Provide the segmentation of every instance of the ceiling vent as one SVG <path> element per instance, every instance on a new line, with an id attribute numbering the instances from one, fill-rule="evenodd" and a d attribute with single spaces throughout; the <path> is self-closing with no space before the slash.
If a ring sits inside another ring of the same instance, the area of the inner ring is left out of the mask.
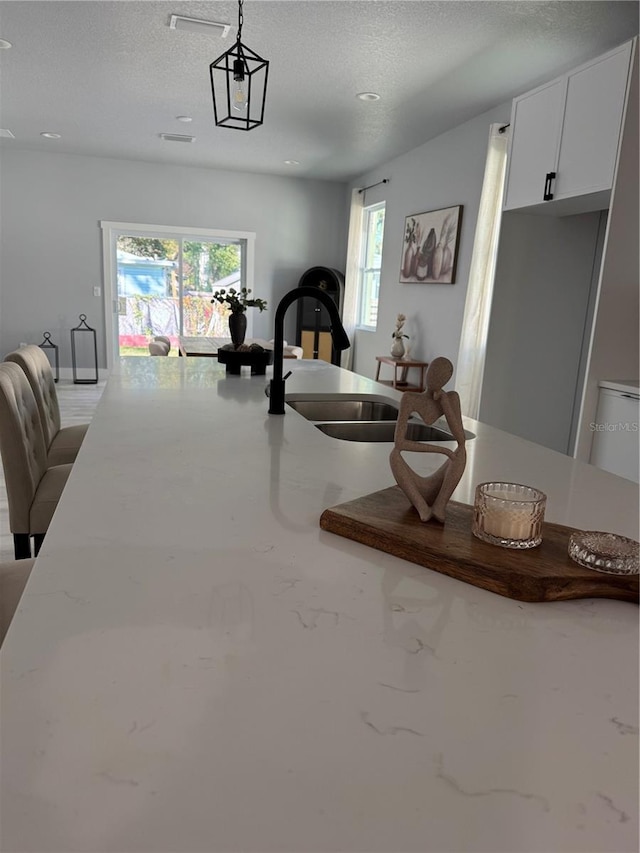
<path id="1" fill-rule="evenodd" d="M 167 133 L 159 133 L 159 137 L 165 141 L 175 142 L 190 143 L 194 142 L 196 138 L 195 136 L 179 134 Z"/>
<path id="2" fill-rule="evenodd" d="M 169 20 L 169 28 L 176 30 L 181 30 L 189 32 L 201 33 L 220 38 L 226 38 L 231 28 L 230 24 L 193 18 L 172 14 Z"/>
<path id="3" fill-rule="evenodd" d="M 1 129 L 0 127 L 0 138 L 7 138 L 14 139 L 15 137 L 13 133 L 8 129 Z"/>

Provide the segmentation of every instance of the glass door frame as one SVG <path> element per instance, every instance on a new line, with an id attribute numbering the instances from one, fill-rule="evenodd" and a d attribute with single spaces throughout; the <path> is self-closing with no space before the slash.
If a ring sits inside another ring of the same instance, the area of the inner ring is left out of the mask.
<path id="1" fill-rule="evenodd" d="M 119 351 L 118 336 L 118 319 L 117 260 L 116 253 L 118 236 L 146 237 L 158 237 L 164 239 L 203 241 L 231 241 L 240 243 L 243 262 L 243 287 L 254 290 L 255 242 L 255 232 L 197 228 L 181 226 L 170 226 L 108 221 L 100 221 L 102 232 L 103 280 L 105 335 L 107 372 L 112 370 L 116 355 Z M 251 337 L 251 312 L 247 312 L 248 318 L 247 334 Z M 180 293 L 182 294 L 182 270 L 180 266 Z M 182 313 L 182 297 L 179 304 Z"/>

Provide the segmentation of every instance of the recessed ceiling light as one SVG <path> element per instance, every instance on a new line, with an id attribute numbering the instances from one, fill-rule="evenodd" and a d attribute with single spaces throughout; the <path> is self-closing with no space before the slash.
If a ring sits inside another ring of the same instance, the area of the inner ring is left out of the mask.
<path id="1" fill-rule="evenodd" d="M 61 134 L 52 132 L 41 132 L 40 135 L 45 138 L 50 139 L 59 139 L 61 138 Z"/>
<path id="2" fill-rule="evenodd" d="M 357 98 L 363 101 L 376 101 L 380 100 L 380 95 L 376 93 L 372 92 L 363 92 L 356 95 Z"/>
<path id="3" fill-rule="evenodd" d="M 0 129 L 0 138 L 9 138 L 14 139 L 15 137 L 13 133 L 8 129 Z"/>
<path id="4" fill-rule="evenodd" d="M 300 165 L 300 161 L 298 161 L 294 159 L 288 159 L 283 162 L 287 165 L 294 166 Z"/>
<path id="5" fill-rule="evenodd" d="M 181 30 L 189 32 L 202 33 L 215 36 L 221 38 L 226 38 L 231 28 L 230 24 L 193 18 L 172 14 L 169 20 L 169 28 L 176 30 Z"/>
<path id="6" fill-rule="evenodd" d="M 12 43 L 4 39 L 0 38 L 0 49 L 8 49 L 12 47 Z"/>
<path id="7" fill-rule="evenodd" d="M 181 122 L 186 123 L 192 122 L 192 117 L 185 115 L 178 115 L 180 116 L 176 116 L 176 119 Z"/>

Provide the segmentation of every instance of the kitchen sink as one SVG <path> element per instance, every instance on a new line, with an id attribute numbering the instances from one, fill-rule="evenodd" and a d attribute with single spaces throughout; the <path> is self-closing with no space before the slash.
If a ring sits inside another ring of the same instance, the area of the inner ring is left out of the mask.
<path id="1" fill-rule="evenodd" d="M 395 422 L 383 421 L 351 422 L 315 423 L 316 428 L 331 437 L 348 441 L 363 442 L 394 442 Z M 441 441 L 455 441 L 450 433 L 435 427 L 416 422 L 408 422 L 406 432 L 406 438 L 410 440 L 430 442 Z M 466 432 L 467 437 L 475 437 L 470 433 Z"/>
<path id="2" fill-rule="evenodd" d="M 290 407 L 309 420 L 325 422 L 342 421 L 374 421 L 391 422 L 397 420 L 398 410 L 395 405 L 379 401 L 345 398 L 306 400 L 294 400 L 286 401 Z"/>
<path id="3" fill-rule="evenodd" d="M 355 442 L 380 442 L 393 443 L 398 413 L 397 403 L 389 398 L 341 395 L 304 395 L 290 394 L 285 399 L 286 404 L 314 424 L 317 429 L 332 438 Z M 414 417 L 407 424 L 406 436 L 409 440 L 426 442 L 455 441 L 448 430 L 440 426 L 441 419 L 434 425 L 427 425 Z M 466 439 L 476 438 L 474 433 L 465 430 Z"/>

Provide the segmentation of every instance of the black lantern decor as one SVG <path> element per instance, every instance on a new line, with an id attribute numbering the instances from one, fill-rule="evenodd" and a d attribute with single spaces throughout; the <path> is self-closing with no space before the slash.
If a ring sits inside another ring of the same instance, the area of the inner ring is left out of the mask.
<path id="1" fill-rule="evenodd" d="M 97 384 L 98 380 L 98 364 L 96 330 L 86 324 L 86 314 L 79 314 L 80 324 L 71 330 L 72 365 L 73 367 L 73 380 L 74 384 Z M 79 350 L 83 357 L 89 358 L 92 354 L 95 373 L 95 378 L 79 379 L 77 375 L 77 354 Z"/>
<path id="2" fill-rule="evenodd" d="M 263 123 L 269 62 L 263 59 L 241 42 L 243 0 L 238 0 L 238 29 L 235 45 L 213 62 L 210 67 L 215 123 L 219 126 L 249 131 Z"/>
<path id="3" fill-rule="evenodd" d="M 43 336 L 43 342 L 38 346 L 45 350 L 53 350 L 54 362 L 53 366 L 55 367 L 54 381 L 56 384 L 59 380 L 59 348 L 51 339 L 50 332 L 46 331 Z"/>

